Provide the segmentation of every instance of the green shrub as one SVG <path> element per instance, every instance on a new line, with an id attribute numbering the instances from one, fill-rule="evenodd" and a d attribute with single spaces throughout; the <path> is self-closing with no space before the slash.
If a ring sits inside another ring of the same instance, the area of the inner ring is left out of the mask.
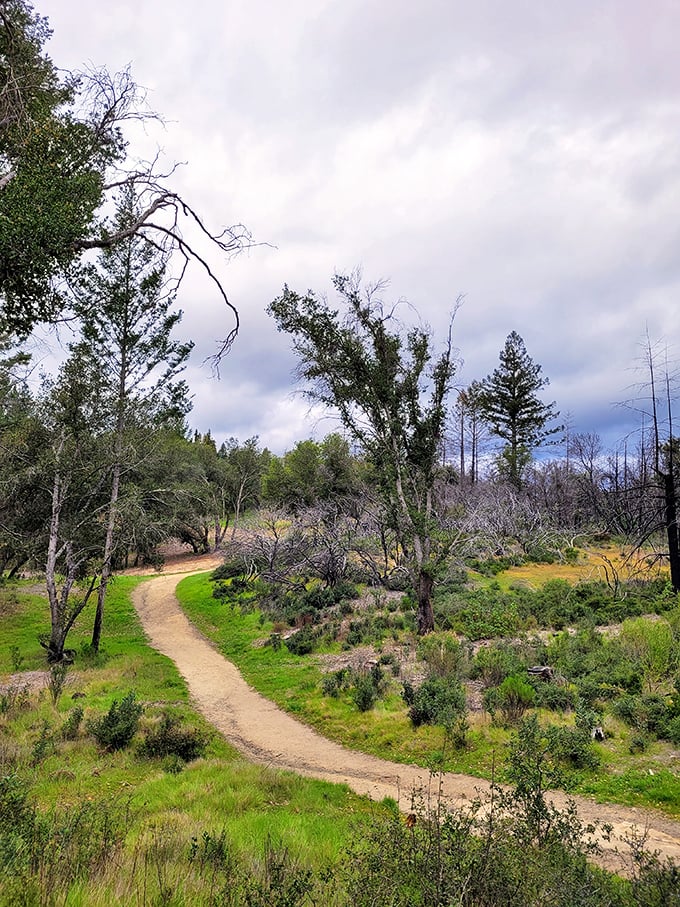
<path id="1" fill-rule="evenodd" d="M 214 569 L 210 577 L 211 581 L 223 581 L 231 579 L 238 576 L 244 576 L 246 569 L 243 560 L 237 559 L 232 560 L 225 560 L 221 565 Z"/>
<path id="2" fill-rule="evenodd" d="M 595 770 L 599 765 L 599 759 L 593 748 L 590 731 L 577 727 L 573 728 L 552 725 L 546 729 L 549 751 L 556 760 L 569 768 Z"/>
<path id="3" fill-rule="evenodd" d="M 522 677 L 515 675 L 509 675 L 499 687 L 487 690 L 484 695 L 484 707 L 494 718 L 497 711 L 501 711 L 504 723 L 509 724 L 517 723 L 522 717 L 527 709 L 534 704 L 536 694 L 532 686 Z"/>
<path id="4" fill-rule="evenodd" d="M 659 737 L 666 737 L 673 720 L 673 712 L 672 707 L 664 697 L 653 694 L 648 695 L 624 695 L 612 704 L 612 710 L 615 715 L 632 727 L 649 734 L 653 734 Z"/>
<path id="5" fill-rule="evenodd" d="M 449 633 L 432 633 L 423 638 L 420 642 L 418 649 L 418 656 L 427 664 L 430 675 L 443 678 L 460 679 L 463 675 L 467 666 L 467 652 L 463 645 Z"/>
<path id="6" fill-rule="evenodd" d="M 511 644 L 505 641 L 501 641 L 489 646 L 481 646 L 473 659 L 471 674 L 472 678 L 480 678 L 485 688 L 498 687 L 510 674 L 517 674 L 525 668 L 525 664 Z"/>
<path id="7" fill-rule="evenodd" d="M 286 639 L 285 644 L 291 654 L 298 655 L 304 655 L 312 652 L 318 640 L 318 636 L 311 626 L 304 626 Z"/>
<path id="8" fill-rule="evenodd" d="M 349 672 L 349 668 L 341 668 L 334 672 L 326 675 L 322 679 L 321 685 L 323 694 L 335 698 L 337 698 L 341 690 L 347 686 Z"/>
<path id="9" fill-rule="evenodd" d="M 54 752 L 56 748 L 51 726 L 48 721 L 43 721 L 40 733 L 38 737 L 35 741 L 32 748 L 30 764 L 34 767 Z"/>
<path id="10" fill-rule="evenodd" d="M 404 691 L 403 695 L 406 702 L 410 706 L 408 714 L 410 719 L 414 726 L 418 726 L 422 724 L 437 724 L 445 726 L 453 726 L 456 721 L 466 713 L 466 697 L 464 688 L 458 681 L 439 677 L 433 677 L 426 680 L 415 690 L 408 684 L 404 684 Z"/>
<path id="11" fill-rule="evenodd" d="M 179 719 L 169 713 L 165 713 L 156 727 L 146 732 L 143 740 L 140 744 L 137 751 L 140 756 L 147 758 L 164 758 L 170 756 L 176 756 L 186 763 L 204 755 L 207 745 L 207 736 L 201 731 L 192 727 L 181 727 Z"/>
<path id="12" fill-rule="evenodd" d="M 81 706 L 77 706 L 70 710 L 61 728 L 61 735 L 63 740 L 73 740 L 77 739 L 79 733 L 84 711 Z"/>
<path id="13" fill-rule="evenodd" d="M 130 743 L 136 732 L 143 709 L 142 705 L 136 702 L 136 695 L 134 691 L 130 691 L 120 703 L 115 699 L 108 712 L 99 718 L 90 720 L 87 724 L 87 729 L 102 747 L 109 750 L 117 750 L 126 748 Z"/>
<path id="14" fill-rule="evenodd" d="M 371 675 L 363 675 L 357 677 L 351 689 L 350 694 L 359 711 L 364 712 L 371 710 L 378 698 L 378 691 Z"/>
<path id="15" fill-rule="evenodd" d="M 541 708 L 545 708 L 560 713 L 573 710 L 575 708 L 578 697 L 575 689 L 557 683 L 544 681 L 539 678 L 528 677 L 528 681 L 532 686 L 536 693 L 535 705 Z"/>

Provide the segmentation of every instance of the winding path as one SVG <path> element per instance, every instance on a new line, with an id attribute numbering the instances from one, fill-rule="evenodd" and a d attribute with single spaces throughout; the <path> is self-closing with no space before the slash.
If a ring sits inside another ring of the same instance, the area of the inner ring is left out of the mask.
<path id="1" fill-rule="evenodd" d="M 163 574 L 138 586 L 133 595 L 134 604 L 151 645 L 174 661 L 187 683 L 196 707 L 244 756 L 256 762 L 315 778 L 344 783 L 356 792 L 378 800 L 390 795 L 403 805 L 414 789 L 427 790 L 433 783 L 429 772 L 421 767 L 390 762 L 346 748 L 327 739 L 289 715 L 256 692 L 244 681 L 236 667 L 217 651 L 210 642 L 197 631 L 180 608 L 174 592 L 182 574 Z M 604 841 L 605 862 L 615 869 L 618 865 L 615 849 L 634 828 L 647 833 L 647 848 L 680 861 L 680 823 L 653 812 L 615 805 L 603 805 L 577 796 L 576 802 L 580 818 L 585 822 L 598 820 L 613 827 L 612 842 Z M 454 807 L 489 789 L 488 782 L 466 775 L 447 773 L 441 779 L 442 796 L 448 805 Z M 557 807 L 566 805 L 567 797 L 558 791 L 550 795 Z M 194 562 L 191 569 L 208 569 L 212 564 Z"/>

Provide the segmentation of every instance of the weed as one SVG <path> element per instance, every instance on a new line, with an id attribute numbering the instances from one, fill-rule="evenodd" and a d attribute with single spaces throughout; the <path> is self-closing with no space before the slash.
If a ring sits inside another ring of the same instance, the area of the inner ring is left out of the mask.
<path id="1" fill-rule="evenodd" d="M 55 744 L 52 732 L 52 727 L 48 721 L 44 721 L 39 735 L 32 747 L 30 763 L 32 767 L 36 766 L 55 751 Z"/>
<path id="2" fill-rule="evenodd" d="M 53 705 L 56 707 L 64 687 L 68 671 L 68 664 L 64 661 L 53 663 L 50 667 L 48 681 L 48 687 Z"/>
<path id="3" fill-rule="evenodd" d="M 78 737 L 84 712 L 82 706 L 77 706 L 70 710 L 61 728 L 61 736 L 63 740 L 74 740 Z"/>
<path id="4" fill-rule="evenodd" d="M 19 646 L 15 645 L 11 645 L 9 648 L 11 664 L 13 672 L 18 672 L 20 669 L 24 661 L 24 657 L 21 653 Z"/>

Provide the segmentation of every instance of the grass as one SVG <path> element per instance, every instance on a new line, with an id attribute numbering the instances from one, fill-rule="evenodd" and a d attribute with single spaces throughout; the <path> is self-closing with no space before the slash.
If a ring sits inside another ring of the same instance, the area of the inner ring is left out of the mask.
<path id="1" fill-rule="evenodd" d="M 246 679 L 255 689 L 329 738 L 352 748 L 393 761 L 464 773 L 487 779 L 501 775 L 510 731 L 492 724 L 486 713 L 472 713 L 469 717 L 468 747 L 457 752 L 451 748 L 441 727 L 425 725 L 413 729 L 400 695 L 395 690 L 368 712 L 359 712 L 347 693 L 335 698 L 323 695 L 321 688 L 322 669 L 316 656 L 293 656 L 284 645 L 278 650 L 263 644 L 272 631 L 272 624 L 263 620 L 258 612 L 242 613 L 212 597 L 212 586 L 207 573 L 184 578 L 177 587 L 178 598 L 189 617 L 207 637 L 215 641 L 225 656 L 235 663 Z M 601 770 L 572 772 L 569 779 L 571 792 L 592 796 L 601 801 L 656 808 L 672 816 L 680 816 L 680 778 L 664 764 L 672 748 L 668 744 L 658 743 L 646 753 L 634 756 L 627 752 L 630 732 L 617 724 L 616 739 L 596 747 L 603 764 Z M 559 719 L 553 712 L 541 712 L 541 720 L 569 724 L 572 718 Z M 533 565 L 553 571 L 555 565 Z"/>
<path id="2" fill-rule="evenodd" d="M 107 602 L 103 652 L 94 658 L 80 652 L 89 640 L 91 613 L 84 612 L 68 642 L 78 653 L 56 707 L 46 690 L 33 692 L 22 706 L 0 715 L 0 776 L 15 774 L 30 784 L 30 799 L 45 816 L 54 816 L 54 823 L 66 821 L 88 804 L 105 815 L 110 809 L 129 809 L 124 847 L 95 880 L 74 882 L 68 897 L 68 904 L 164 903 L 163 885 L 174 885 L 177 893 L 173 904 L 210 902 L 188 859 L 192 839 L 226 834 L 231 852 L 246 865 L 256 866 L 271 843 L 305 865 L 319 870 L 336 860 L 355 833 L 356 823 L 381 809 L 347 788 L 249 764 L 191 708 L 186 685 L 171 661 L 148 647 L 129 597 L 141 577 L 118 577 Z M 187 765 L 178 775 L 166 772 L 160 761 L 138 758 L 134 747 L 115 753 L 102 752 L 83 729 L 75 741 L 62 741 L 59 731 L 69 712 L 79 704 L 85 710 L 84 722 L 106 711 L 114 699 L 121 700 L 132 688 L 145 707 L 141 730 L 168 709 L 209 734 L 210 740 L 205 756 Z M 9 645 L 19 646 L 22 671 L 47 670 L 45 655 L 36 638 L 46 630 L 47 601 L 31 582 L 0 586 L 3 638 L 12 642 L 0 647 L 0 684 L 7 685 L 16 658 Z M 36 761 L 36 750 L 45 736 L 48 743 Z M 30 882 L 23 903 L 33 903 Z M 4 899 L 0 877 L 0 904 L 15 902 Z M 45 899 L 36 894 L 34 903 L 50 903 Z"/>

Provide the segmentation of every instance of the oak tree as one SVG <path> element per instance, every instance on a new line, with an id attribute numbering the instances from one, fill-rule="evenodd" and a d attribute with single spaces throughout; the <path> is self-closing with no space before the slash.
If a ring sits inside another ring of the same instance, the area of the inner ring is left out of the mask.
<path id="1" fill-rule="evenodd" d="M 388 308 L 380 300 L 381 284 L 362 291 L 357 278 L 336 274 L 332 280 L 343 307 L 342 313 L 309 291 L 304 297 L 284 286 L 283 294 L 268 306 L 280 330 L 290 335 L 299 361 L 299 375 L 307 381 L 306 396 L 336 410 L 346 431 L 373 464 L 384 507 L 394 529 L 418 599 L 418 633 L 427 633 L 434 628 L 432 596 L 437 558 L 434 527 L 434 489 L 438 457 L 446 416 L 446 401 L 456 367 L 450 329 L 444 350 L 434 359 L 430 332 L 419 326 L 404 330 L 396 320 L 396 306 Z"/>

